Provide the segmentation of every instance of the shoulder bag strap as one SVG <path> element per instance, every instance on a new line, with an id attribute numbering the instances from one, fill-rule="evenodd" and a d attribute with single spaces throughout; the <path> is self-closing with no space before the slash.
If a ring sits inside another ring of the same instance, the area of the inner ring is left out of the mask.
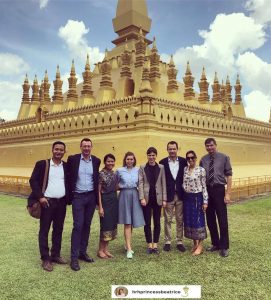
<path id="1" fill-rule="evenodd" d="M 46 165 L 44 177 L 43 181 L 42 192 L 44 194 L 46 187 L 46 185 L 48 177 L 49 167 L 49 163 L 47 159 L 46 160 Z"/>

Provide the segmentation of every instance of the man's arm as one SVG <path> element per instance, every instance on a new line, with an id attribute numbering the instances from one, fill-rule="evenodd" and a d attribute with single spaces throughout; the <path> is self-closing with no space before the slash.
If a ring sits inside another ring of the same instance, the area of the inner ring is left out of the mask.
<path id="1" fill-rule="evenodd" d="M 38 199 L 43 197 L 44 196 L 42 192 L 42 185 L 44 173 L 44 169 L 42 166 L 42 161 L 38 161 L 35 165 L 34 169 L 31 176 L 30 181 L 29 179 L 30 186 L 32 190 L 33 196 Z"/>
<path id="2" fill-rule="evenodd" d="M 232 176 L 228 176 L 226 177 L 227 179 L 227 188 L 226 188 L 224 201 L 226 204 L 230 203 L 231 199 L 230 197 L 231 197 L 232 181 Z"/>

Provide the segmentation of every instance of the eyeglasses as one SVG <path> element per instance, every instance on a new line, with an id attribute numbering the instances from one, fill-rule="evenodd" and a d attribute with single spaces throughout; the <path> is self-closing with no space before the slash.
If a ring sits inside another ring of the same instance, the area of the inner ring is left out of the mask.
<path id="1" fill-rule="evenodd" d="M 190 156 L 192 157 L 186 157 L 186 159 L 187 161 L 192 160 L 193 160 L 197 157 L 194 156 Z"/>

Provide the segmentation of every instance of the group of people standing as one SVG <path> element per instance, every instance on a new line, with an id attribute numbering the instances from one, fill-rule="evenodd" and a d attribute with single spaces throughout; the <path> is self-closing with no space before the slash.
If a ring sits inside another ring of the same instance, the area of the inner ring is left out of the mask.
<path id="1" fill-rule="evenodd" d="M 108 249 L 109 242 L 117 237 L 117 224 L 124 224 L 124 232 L 126 255 L 127 259 L 132 259 L 134 254 L 132 247 L 132 236 L 133 228 L 144 227 L 147 254 L 159 254 L 159 242 L 161 230 L 161 213 L 163 207 L 164 215 L 164 251 L 171 251 L 172 234 L 171 227 L 174 215 L 176 220 L 176 248 L 182 252 L 186 251 L 183 241 L 183 236 L 194 241 L 191 250 L 193 256 L 200 255 L 203 251 L 203 241 L 207 236 L 205 225 L 205 211 L 207 218 L 207 222 L 210 232 L 212 244 L 207 250 L 213 252 L 219 250 L 222 257 L 228 256 L 229 241 L 228 230 L 227 209 L 226 205 L 230 200 L 232 170 L 229 157 L 217 151 L 216 139 L 211 138 L 205 139 L 205 146 L 208 154 L 202 157 L 198 166 L 196 153 L 191 150 L 187 152 L 185 158 L 178 156 L 178 144 L 174 140 L 167 143 L 168 156 L 157 163 L 157 149 L 153 147 L 147 148 L 147 162 L 137 168 L 135 155 L 131 152 L 126 153 L 123 160 L 123 166 L 114 171 L 115 163 L 115 156 L 110 153 L 104 156 L 104 166 L 99 173 L 100 159 L 91 154 L 92 146 L 92 141 L 85 137 L 80 144 L 81 153 L 68 157 L 67 164 L 62 160 L 67 146 L 59 140 L 52 145 L 52 158 L 48 160 L 37 161 L 30 180 L 32 192 L 28 200 L 29 207 L 38 199 L 42 207 L 40 220 L 39 245 L 43 269 L 47 271 L 53 271 L 53 262 L 61 264 L 68 263 L 60 254 L 63 228 L 67 204 L 72 204 L 73 224 L 71 239 L 71 269 L 75 271 L 80 270 L 79 259 L 91 263 L 95 260 L 88 255 L 87 250 L 92 219 L 97 206 L 100 218 L 100 238 L 97 256 L 103 259 L 113 258 L 113 254 Z M 53 225 L 51 254 L 49 255 L 48 238 L 51 222 Z M 49 169 L 45 187 L 43 188 L 46 165 Z M 217 219 L 219 227 L 218 233 Z"/>

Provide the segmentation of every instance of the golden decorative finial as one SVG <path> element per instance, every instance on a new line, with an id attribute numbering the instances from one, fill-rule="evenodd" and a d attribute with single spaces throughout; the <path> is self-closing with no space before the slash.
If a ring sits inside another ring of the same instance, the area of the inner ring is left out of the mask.
<path id="1" fill-rule="evenodd" d="M 240 84 L 240 81 L 239 74 L 237 74 L 236 84 L 238 84 L 236 85 Z"/>
<path id="2" fill-rule="evenodd" d="M 191 74 L 192 74 L 189 61 L 187 61 L 186 74 L 185 72 L 186 75 Z"/>
<path id="3" fill-rule="evenodd" d="M 214 83 L 217 82 L 218 82 L 218 78 L 217 73 L 215 70 Z"/>
<path id="4" fill-rule="evenodd" d="M 48 75 L 47 70 L 45 70 L 45 74 L 44 81 L 46 81 L 47 83 L 48 79 Z"/>
<path id="5" fill-rule="evenodd" d="M 203 66 L 201 78 L 201 80 L 205 80 L 206 78 L 205 67 Z"/>
<path id="6" fill-rule="evenodd" d="M 169 65 L 171 66 L 175 66 L 173 59 L 173 54 L 171 54 L 170 62 Z"/>
<path id="7" fill-rule="evenodd" d="M 226 84 L 230 84 L 229 75 L 227 75 L 226 82 Z"/>
<path id="8" fill-rule="evenodd" d="M 156 39 L 154 35 L 153 41 L 153 45 L 152 49 L 157 49 L 156 43 Z"/>

